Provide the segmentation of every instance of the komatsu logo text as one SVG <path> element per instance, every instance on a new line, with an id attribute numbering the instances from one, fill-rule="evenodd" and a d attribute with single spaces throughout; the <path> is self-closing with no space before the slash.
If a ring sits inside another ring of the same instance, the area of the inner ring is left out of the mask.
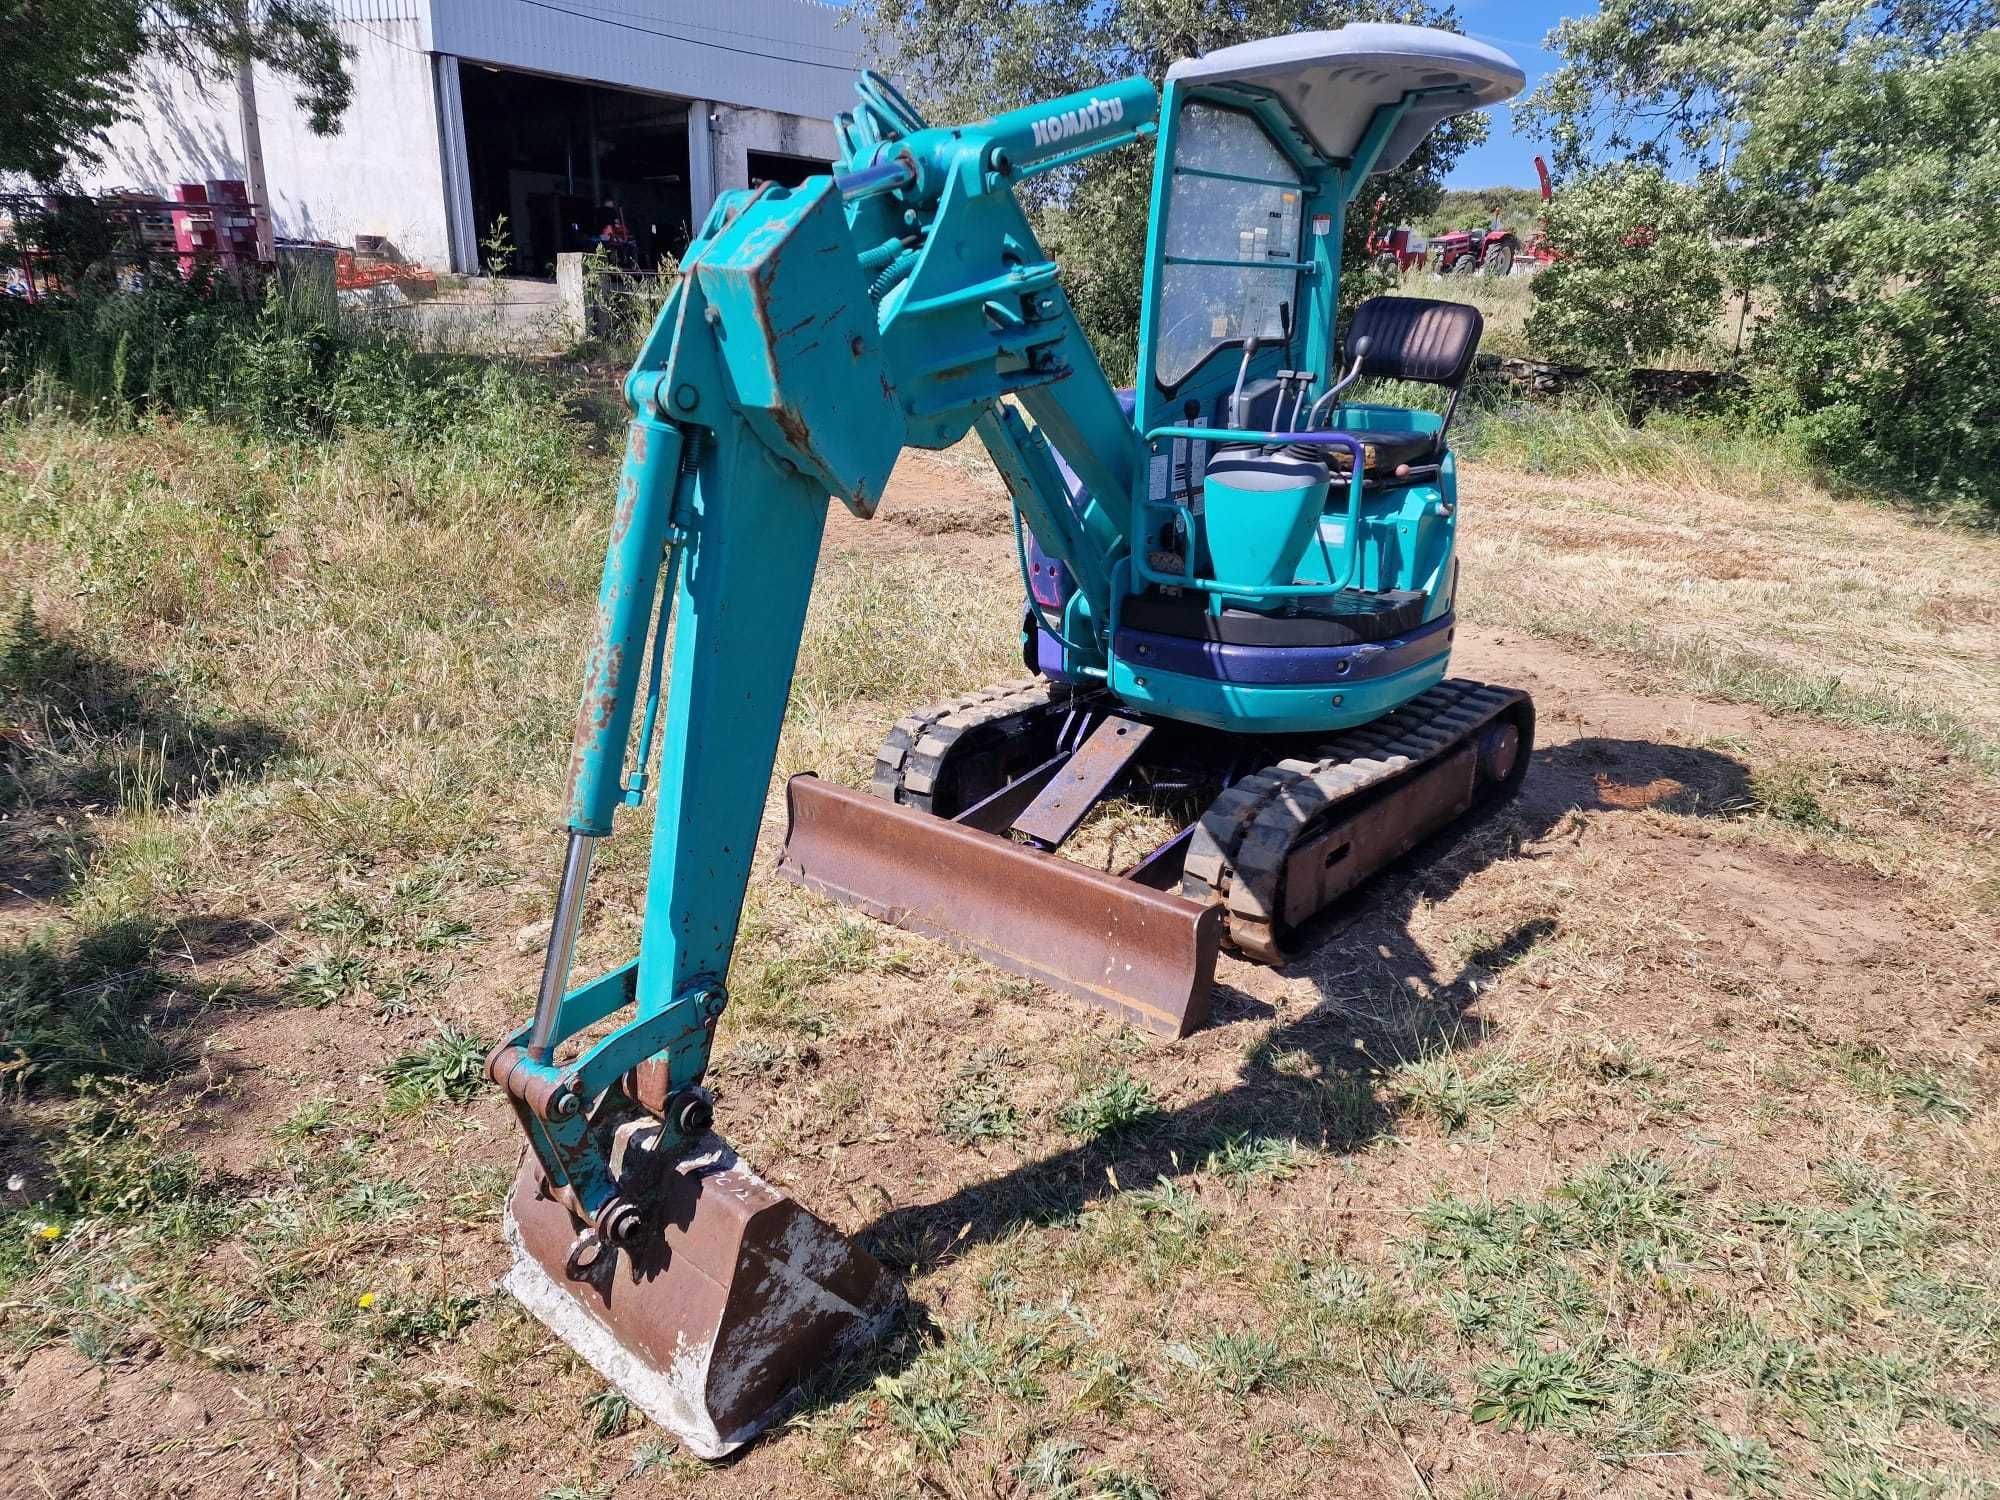
<path id="1" fill-rule="evenodd" d="M 1047 146 L 1075 136 L 1087 134 L 1123 119 L 1123 105 L 1120 99 L 1100 100 L 1093 98 L 1085 106 L 1033 122 L 1033 135 L 1036 146 Z"/>

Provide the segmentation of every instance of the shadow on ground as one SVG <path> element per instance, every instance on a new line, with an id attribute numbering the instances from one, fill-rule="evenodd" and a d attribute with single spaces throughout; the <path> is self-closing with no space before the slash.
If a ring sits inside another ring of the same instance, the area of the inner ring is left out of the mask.
<path id="1" fill-rule="evenodd" d="M 292 748 L 283 734 L 259 720 L 213 718 L 186 708 L 163 684 L 106 655 L 47 631 L 24 601 L 0 626 L 0 918 L 17 917 L 0 946 L 0 1176 L 22 1175 L 30 1197 L 39 1189 L 46 1150 L 63 1128 L 61 1103 L 97 1080 L 116 1087 L 171 1079 L 191 1066 L 209 1029 L 232 1012 L 278 1002 L 275 995 L 212 977 L 216 966 L 247 953 L 270 935 L 262 925 L 204 913 L 124 915 L 104 920 L 37 921 L 37 913 L 85 874 L 102 851 L 94 819 L 153 808 L 184 808 L 236 781 L 264 776 Z"/>
<path id="2" fill-rule="evenodd" d="M 1245 1042 L 1245 1064 L 1236 1085 L 1129 1130 L 1080 1144 L 934 1202 L 894 1208 L 863 1229 L 858 1238 L 895 1269 L 928 1270 L 973 1245 L 998 1240 L 1022 1226 L 1065 1223 L 1122 1186 L 1142 1188 L 1201 1169 L 1210 1151 L 1236 1137 L 1278 1138 L 1336 1154 L 1352 1151 L 1393 1130 L 1400 1109 L 1379 1096 L 1379 1074 L 1407 1060 L 1478 1047 L 1497 1033 L 1475 1010 L 1479 989 L 1558 930 L 1548 917 L 1523 922 L 1442 967 L 1409 930 L 1412 916 L 1499 862 L 1545 858 L 1532 849 L 1575 812 L 1663 811 L 1709 817 L 1732 817 L 1748 805 L 1748 772 L 1739 761 L 1711 750 L 1592 736 L 1537 750 L 1520 795 L 1510 804 L 1465 818 L 1421 846 L 1321 918 L 1302 957 L 1282 972 L 1314 981 L 1321 998 L 1312 1011 Z M 872 1361 L 834 1375 L 810 1396 L 815 1405 L 836 1403 L 874 1375 L 904 1367 L 918 1352 L 926 1314 L 914 1308 L 906 1335 L 882 1347 Z M 1217 986 L 1213 1026 L 1239 1026 L 1273 1015 L 1270 1005 L 1227 986 Z"/>
<path id="3" fill-rule="evenodd" d="M 46 901 L 79 877 L 99 851 L 90 817 L 151 806 L 180 806 L 211 794 L 230 781 L 262 777 L 293 747 L 280 730 L 255 718 L 213 718 L 185 707 L 164 685 L 123 663 L 47 631 L 25 600 L 0 627 L 0 914 Z"/>

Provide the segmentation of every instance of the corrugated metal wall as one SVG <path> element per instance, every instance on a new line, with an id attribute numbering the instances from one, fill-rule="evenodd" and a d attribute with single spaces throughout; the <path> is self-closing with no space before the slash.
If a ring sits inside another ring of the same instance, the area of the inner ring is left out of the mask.
<path id="1" fill-rule="evenodd" d="M 852 104 L 852 79 L 862 65 L 862 32 L 843 7 L 800 0 L 487 0 L 430 0 L 432 46 L 474 61 L 824 119 Z M 399 0 L 346 0 L 350 4 L 395 6 Z"/>
<path id="2" fill-rule="evenodd" d="M 422 20 L 424 7 L 416 0 L 332 0 L 329 7 L 336 21 L 363 22 L 402 22 Z"/>

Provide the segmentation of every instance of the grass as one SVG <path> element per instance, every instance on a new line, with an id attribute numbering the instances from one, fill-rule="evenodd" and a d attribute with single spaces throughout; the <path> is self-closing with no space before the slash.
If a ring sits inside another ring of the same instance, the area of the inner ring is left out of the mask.
<path id="1" fill-rule="evenodd" d="M 391 1060 L 383 1072 L 390 1108 L 403 1111 L 421 1109 L 432 1103 L 466 1103 L 486 1087 L 484 1059 L 492 1044 L 446 1025 L 430 1041 Z"/>
<path id="2" fill-rule="evenodd" d="M 549 898 L 578 654 L 593 604 L 612 463 L 599 427 L 500 373 L 497 396 L 412 443 L 371 419 L 286 430 L 241 416 L 16 403 L 0 419 L 0 1091 L 0 1289 L 0 1319 L 26 1421 L 80 1432 L 76 1469 L 102 1488 L 129 1441 L 156 1442 L 177 1393 L 211 1414 L 202 1446 L 155 1453 L 162 1479 L 201 1495 L 289 1485 L 531 1496 L 634 1490 L 898 1495 L 1517 1494 L 1530 1471 L 1591 1492 L 1969 1496 L 1998 1481 L 1991 1078 L 1993 630 L 1990 541 L 1819 492 L 1771 445 L 1659 419 L 1634 432 L 1600 411 L 1483 413 L 1467 428 L 1464 629 L 1557 642 L 1533 658 L 1547 744 L 1523 804 L 1430 846 L 1296 966 L 1273 973 L 1224 960 L 1213 1028 L 1157 1047 L 1046 992 L 764 878 L 783 807 L 774 790 L 713 1072 L 723 1129 L 749 1160 L 905 1275 L 914 1307 L 884 1348 L 824 1375 L 776 1437 L 714 1471 L 679 1453 L 493 1286 L 517 1127 L 481 1075 L 486 1045 L 527 1014 Z M 990 478 L 912 458 L 877 524 L 832 521 L 780 760 L 856 783 L 897 711 L 1015 673 L 1016 584 Z M 644 879 L 644 816 L 602 849 L 579 972 L 629 957 Z M 1092 829 L 1113 864 L 1159 833 L 1161 808 L 1121 805 Z M 82 1419 L 101 1384 L 118 1436 Z M 1629 807 L 1610 793 L 1653 779 L 1673 784 Z"/>
<path id="3" fill-rule="evenodd" d="M 1143 1079 L 1133 1077 L 1127 1070 L 1120 1069 L 1079 1089 L 1059 1110 L 1057 1120 L 1060 1128 L 1074 1136 L 1096 1138 L 1132 1130 L 1155 1118 L 1159 1112 L 1150 1087 Z"/>

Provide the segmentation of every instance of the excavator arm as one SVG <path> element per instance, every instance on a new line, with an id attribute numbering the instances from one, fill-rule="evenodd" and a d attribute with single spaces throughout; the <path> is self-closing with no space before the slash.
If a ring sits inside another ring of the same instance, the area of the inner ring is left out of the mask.
<path id="1" fill-rule="evenodd" d="M 510 1233 L 529 1266 L 510 1285 L 587 1355 L 591 1332 L 563 1326 L 579 1296 L 618 1345 L 641 1343 L 596 1284 L 624 1248 L 638 1270 L 674 1208 L 674 1166 L 715 1148 L 705 1076 L 831 497 L 871 516 L 903 447 L 943 448 L 978 426 L 1034 535 L 1080 582 L 1065 626 L 1091 640 L 1107 620 L 1112 571 L 1129 549 L 1124 506 L 1141 449 L 1012 193 L 1021 176 L 1150 134 L 1158 97 L 1140 78 L 962 129 L 927 129 L 881 79 L 866 78 L 861 109 L 841 122 L 848 150 L 839 175 L 723 196 L 685 257 L 682 276 L 624 383 L 631 417 L 569 770 L 566 856 L 535 1014 L 488 1059 L 532 1148 L 510 1211 Z M 643 933 L 632 961 L 572 989 L 569 976 L 595 842 L 651 793 L 655 815 Z M 733 1447 L 729 1424 L 655 1413 L 703 1448 Z M 1073 500 L 1051 460 L 1044 431 L 1055 439 L 1097 500 Z M 1001 401 L 1012 394 L 1038 419 L 1033 428 Z M 552 1252 L 546 1226 L 556 1225 L 568 1243 Z"/>

